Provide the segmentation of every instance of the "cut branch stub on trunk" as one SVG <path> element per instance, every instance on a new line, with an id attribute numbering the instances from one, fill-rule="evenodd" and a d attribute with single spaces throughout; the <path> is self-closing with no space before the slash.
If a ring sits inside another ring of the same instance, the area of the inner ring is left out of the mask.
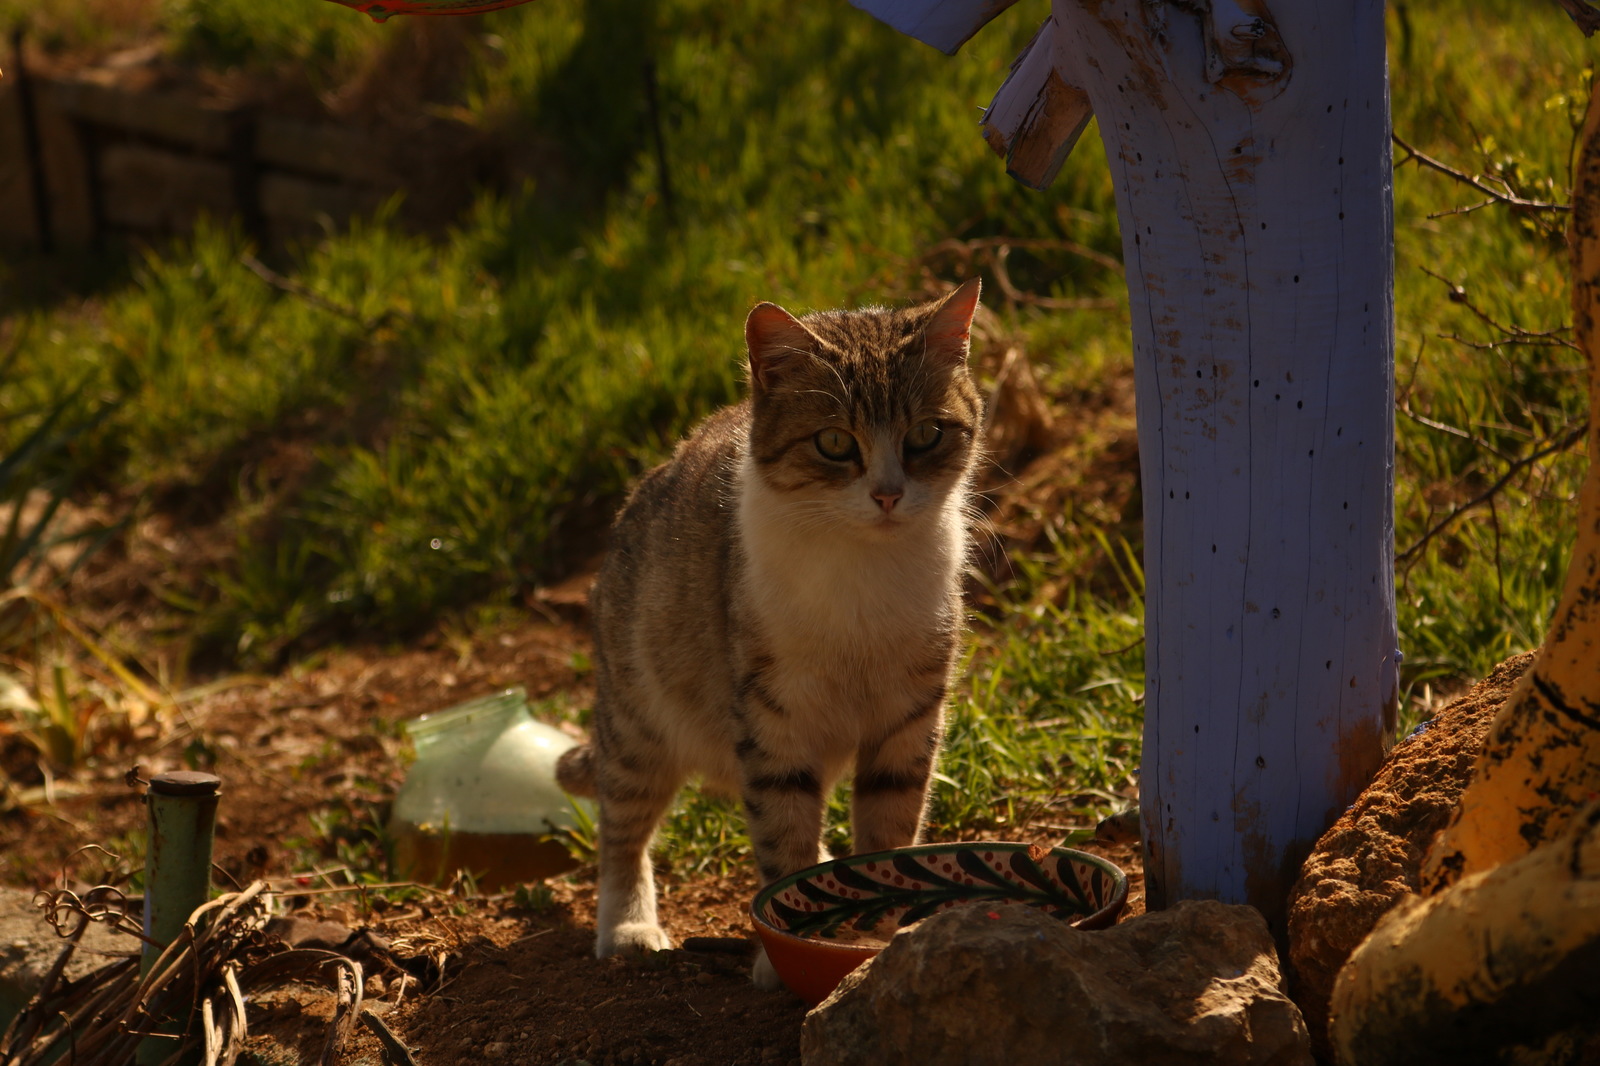
<path id="1" fill-rule="evenodd" d="M 1055 17 L 1049 18 L 1013 63 L 1009 75 L 986 110 L 982 125 L 983 136 L 996 153 L 1006 159 L 1008 173 L 1022 184 L 1041 190 L 1049 186 L 1094 114 L 1082 75 L 1068 70 L 1059 49 Z M 1260 0 L 1174 0 L 1174 4 L 1199 15 L 1204 40 L 1206 80 L 1246 99 L 1271 99 L 1287 86 L 1293 63 L 1269 11 Z M 1144 5 L 1149 34 L 1164 44 L 1168 33 L 1166 4 L 1155 3 Z"/>
<path id="2" fill-rule="evenodd" d="M 1252 95 L 1275 96 L 1286 87 L 1293 61 L 1265 4 L 1260 0 L 1173 0 L 1179 5 L 1190 9 L 1202 16 L 1205 45 L 1207 80 L 1247 99 Z M 1154 11 L 1162 10 L 1161 5 L 1151 5 Z"/>
<path id="3" fill-rule="evenodd" d="M 1056 22 L 1049 18 L 1013 64 L 1010 73 L 985 112 L 981 132 L 993 150 L 1006 160 L 1008 173 L 1020 183 L 1041 191 L 1050 185 L 1094 114 L 1087 94 L 1076 85 L 1063 80 L 1056 51 Z"/>

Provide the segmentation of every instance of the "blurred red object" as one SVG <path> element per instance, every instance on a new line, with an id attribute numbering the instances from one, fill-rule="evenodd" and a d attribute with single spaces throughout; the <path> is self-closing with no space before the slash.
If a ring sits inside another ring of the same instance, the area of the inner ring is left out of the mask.
<path id="1" fill-rule="evenodd" d="M 362 12 L 379 22 L 387 20 L 390 16 L 398 14 L 421 15 L 463 15 L 481 13 L 519 5 L 528 0 L 330 0 Z"/>

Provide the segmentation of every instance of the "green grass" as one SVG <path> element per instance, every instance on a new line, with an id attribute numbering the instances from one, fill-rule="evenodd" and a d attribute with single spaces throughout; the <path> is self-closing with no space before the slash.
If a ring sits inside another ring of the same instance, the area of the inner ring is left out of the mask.
<path id="1" fill-rule="evenodd" d="M 404 635 L 453 606 L 515 599 L 587 548 L 593 531 L 579 521 L 738 387 L 742 312 L 765 297 L 802 309 L 893 297 L 913 282 L 920 253 L 947 236 L 1066 236 L 1114 253 L 1109 178 L 1093 144 L 1069 168 L 1060 194 L 1039 198 L 1011 184 L 974 134 L 973 116 L 1029 29 L 1018 19 L 954 64 L 840 5 L 781 20 L 738 5 L 684 4 L 660 7 L 650 48 L 667 114 L 675 216 L 665 214 L 652 150 L 637 128 L 546 126 L 572 143 L 566 179 L 588 191 L 573 201 L 537 191 L 482 202 L 444 242 L 406 236 L 385 216 L 303 249 L 292 276 L 315 300 L 272 288 L 240 261 L 248 250 L 230 230 L 212 228 L 145 262 L 134 284 L 109 295 L 95 317 L 62 316 L 22 350 L 19 375 L 0 394 L 33 399 L 87 374 L 104 394 L 125 397 L 124 414 L 76 451 L 74 473 L 87 485 L 144 484 L 162 498 L 197 490 L 221 504 L 242 548 L 237 564 L 182 592 L 223 654 L 268 661 L 334 634 Z M 486 109 L 520 106 L 527 116 L 571 113 L 570 85 L 607 76 L 615 66 L 572 27 L 606 8 L 552 0 L 489 20 L 505 58 L 473 91 Z M 1038 257 L 1017 279 L 1048 292 L 1100 292 L 1116 280 L 1085 261 Z M 288 486 L 278 474 L 287 445 L 309 457 Z M 637 107 L 643 84 L 615 78 L 619 110 Z M 905 196 L 906 175 L 919 175 L 919 196 Z"/>
<path id="2" fill-rule="evenodd" d="M 738 393 L 742 314 L 763 298 L 797 310 L 899 299 L 957 268 L 924 255 L 940 241 L 1005 235 L 1065 239 L 1120 255 L 1109 175 L 1097 137 L 1086 137 L 1048 194 L 1017 188 L 976 135 L 975 119 L 1047 8 L 1021 4 L 950 60 L 840 3 L 545 0 L 469 22 L 453 107 L 487 130 L 512 134 L 547 161 L 534 185 L 485 197 L 442 239 L 407 235 L 387 212 L 291 251 L 277 286 L 250 269 L 243 238 L 222 225 L 142 259 L 130 282 L 112 282 L 89 300 L 9 312 L 17 359 L 0 385 L 0 409 L 41 411 L 82 381 L 84 407 L 121 400 L 113 415 L 52 462 L 79 491 L 132 490 L 136 514 L 181 506 L 238 543 L 230 560 L 204 574 L 173 573 L 165 591 L 204 650 L 226 663 L 275 664 L 340 639 L 401 639 L 452 614 L 509 610 L 591 550 L 595 519 L 698 418 Z M 1518 465 L 1492 502 L 1465 512 L 1407 560 L 1397 582 L 1407 690 L 1464 682 L 1539 640 L 1563 576 L 1581 457 L 1572 450 L 1522 462 L 1573 425 L 1585 406 L 1578 354 L 1558 344 L 1512 344 L 1484 319 L 1539 332 L 1568 320 L 1565 257 L 1555 230 L 1497 208 L 1430 218 L 1476 198 L 1442 175 L 1406 165 L 1395 174 L 1399 391 L 1412 416 L 1398 419 L 1397 544 L 1403 549 Z M 1087 544 L 1096 528 L 1077 517 L 1050 558 L 1029 561 L 1000 618 L 976 626 L 932 810 L 934 834 L 1053 825 L 1064 835 L 1118 805 L 1138 761 L 1141 585 L 1134 546 Z M 1417 148 L 1466 171 L 1504 175 L 1528 196 L 1563 199 L 1573 127 L 1595 52 L 1552 3 L 1409 1 L 1391 17 L 1394 128 Z M 399 41 L 401 19 L 380 27 L 324 1 L 173 0 L 160 12 L 174 53 L 217 68 L 299 69 L 312 91 L 331 91 Z M 1129 360 L 1125 313 L 1047 313 L 994 301 L 1000 330 L 1029 351 L 1054 392 L 1091 397 Z M 666 830 L 670 846 L 712 866 L 739 857 L 748 844 L 733 808 L 693 797 Z M 1017 253 L 1012 279 L 1041 296 L 1119 296 L 1116 274 L 1065 253 Z M 653 69 L 668 160 L 670 211 L 654 154 L 645 69 Z M 1123 561 L 1120 579 L 1090 578 L 1090 559 Z M 0 444 L 16 444 L 29 420 L 0 424 Z M 22 266 L 0 266 L 0 292 L 24 278 Z M 51 15 L 68 28 L 86 0 Z"/>
<path id="3" fill-rule="evenodd" d="M 170 37 L 168 51 L 181 60 L 213 69 L 241 69 L 273 75 L 290 69 L 317 89 L 336 87 L 342 75 L 380 44 L 382 29 L 366 19 L 328 11 L 324 0 L 276 0 L 268 5 L 245 0 L 169 0 L 163 6 L 163 24 Z"/>
<path id="4" fill-rule="evenodd" d="M 1570 321 L 1566 252 L 1560 238 L 1565 216 L 1519 217 L 1501 208 L 1429 218 L 1485 199 L 1447 177 L 1412 165 L 1396 174 L 1397 357 L 1399 394 L 1408 409 L 1449 430 L 1403 416 L 1397 423 L 1397 548 L 1403 553 L 1460 505 L 1483 492 L 1523 459 L 1579 424 L 1586 410 L 1582 354 L 1560 344 L 1509 344 L 1500 326 L 1538 332 L 1558 329 Z M 1565 201 L 1574 133 L 1587 93 L 1595 50 L 1562 15 L 1498 2 L 1468 5 L 1409 3 L 1412 44 L 1394 41 L 1393 104 L 1395 133 L 1424 152 L 1473 174 L 1505 174 L 1526 198 Z M 1487 504 L 1468 511 L 1401 566 L 1397 591 L 1408 684 L 1480 677 L 1507 655 L 1537 646 L 1555 604 L 1573 537 L 1573 497 L 1584 467 L 1581 445 L 1528 464 Z M 1460 286 L 1467 303 L 1451 300 L 1449 286 Z"/>

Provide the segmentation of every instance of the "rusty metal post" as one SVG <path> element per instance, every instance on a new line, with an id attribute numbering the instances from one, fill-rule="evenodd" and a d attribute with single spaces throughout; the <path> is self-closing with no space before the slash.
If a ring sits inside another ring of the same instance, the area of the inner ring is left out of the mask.
<path id="1" fill-rule="evenodd" d="M 148 972 L 164 949 L 181 934 L 191 914 L 209 899 L 213 838 L 221 781 L 213 774 L 178 770 L 153 777 L 146 795 L 149 817 L 144 906 L 144 932 L 149 941 L 142 952 L 141 972 Z M 137 1066 L 153 1066 L 168 1059 L 175 1049 L 174 1039 L 182 1035 L 184 1019 L 177 1017 L 158 1021 L 156 1028 L 165 1035 L 145 1037 L 136 1055 Z"/>

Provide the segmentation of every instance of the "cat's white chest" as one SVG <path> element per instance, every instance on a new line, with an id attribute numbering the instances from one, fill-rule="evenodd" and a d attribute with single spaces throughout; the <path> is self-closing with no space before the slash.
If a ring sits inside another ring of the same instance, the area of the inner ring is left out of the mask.
<path id="1" fill-rule="evenodd" d="M 880 714 L 894 716 L 924 693 L 916 680 L 939 634 L 951 631 L 954 587 L 964 560 L 964 535 L 954 514 L 927 515 L 927 522 L 891 537 L 865 538 L 847 531 L 796 528 L 750 507 L 742 508 L 744 564 L 740 595 L 761 636 L 762 651 L 774 661 L 769 684 L 790 708 L 815 721 L 837 718 L 857 723 Z"/>
<path id="2" fill-rule="evenodd" d="M 913 647 L 942 624 L 948 605 L 950 575 L 946 560 L 908 557 L 878 544 L 867 549 L 820 540 L 775 558 L 751 560 L 746 585 L 766 635 L 785 650 L 830 659 L 900 658 L 895 652 Z"/>

